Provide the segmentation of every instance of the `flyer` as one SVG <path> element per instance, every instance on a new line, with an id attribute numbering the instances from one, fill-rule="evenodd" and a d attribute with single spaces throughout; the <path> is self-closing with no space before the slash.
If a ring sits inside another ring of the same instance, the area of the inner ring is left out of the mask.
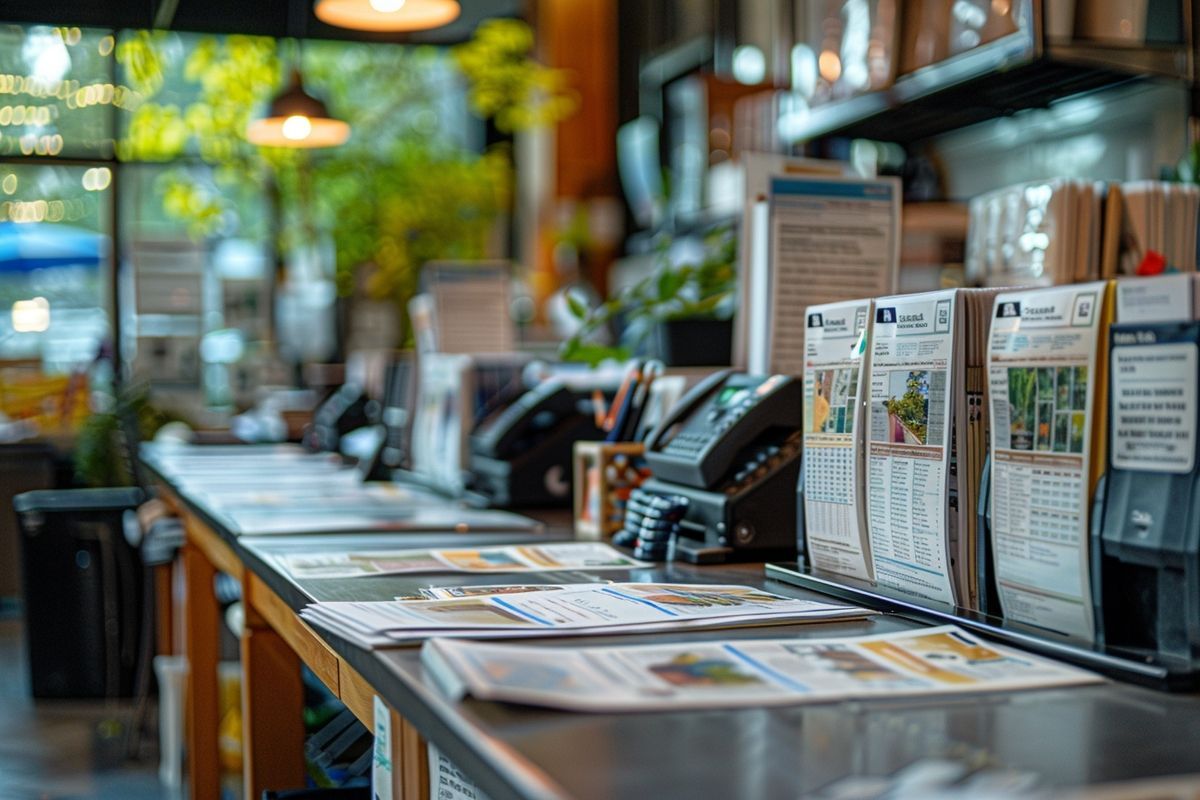
<path id="1" fill-rule="evenodd" d="M 867 514 L 872 565 L 877 583 L 922 598 L 948 604 L 957 601 L 952 581 L 947 498 L 951 451 L 951 417 L 956 358 L 955 315 L 957 307 L 956 289 L 937 292 L 877 299 L 871 335 L 866 466 Z"/>
<path id="2" fill-rule="evenodd" d="M 327 551 L 290 553 L 268 556 L 286 573 L 295 579 L 344 578 L 377 575 L 437 572 L 496 573 L 523 573 L 582 569 L 595 570 L 630 569 L 654 566 L 630 557 L 606 544 L 593 542 L 562 542 L 536 545 L 511 545 L 464 548 L 368 550 L 331 553 Z"/>
<path id="3" fill-rule="evenodd" d="M 1088 538 L 1092 492 L 1105 462 L 1107 360 L 1101 352 L 1108 325 L 1108 283 L 1092 283 L 1000 294 L 997 298 L 989 345 L 992 468 L 991 476 L 993 564 L 1004 617 L 1053 630 L 1090 642 L 1094 636 Z"/>
<path id="4" fill-rule="evenodd" d="M 425 601 L 328 602 L 311 604 L 300 612 L 304 620 L 368 647 L 393 646 L 416 643 L 432 636 L 479 638 L 530 637 L 671 631 L 724 627 L 860 619 L 872 615 L 870 610 L 834 603 L 793 598 L 742 585 L 620 583 L 604 585 L 589 585 L 548 592 L 497 593 L 481 596 Z"/>
<path id="5" fill-rule="evenodd" d="M 949 695 L 1021 690 L 1100 682 L 1096 675 L 1013 649 L 991 644 L 952 625 L 893 633 L 841 638 L 704 641 L 668 644 L 546 648 L 442 639 L 429 640 L 422 649 L 422 662 L 438 686 L 450 696 L 521 703 L 585 712 L 641 711 L 783 705 L 881 697 Z"/>
<path id="6" fill-rule="evenodd" d="M 863 497 L 864 392 L 872 301 L 862 300 L 845 303 L 810 306 L 806 316 L 806 356 L 804 376 L 804 530 L 809 558 L 817 569 L 873 581 Z"/>

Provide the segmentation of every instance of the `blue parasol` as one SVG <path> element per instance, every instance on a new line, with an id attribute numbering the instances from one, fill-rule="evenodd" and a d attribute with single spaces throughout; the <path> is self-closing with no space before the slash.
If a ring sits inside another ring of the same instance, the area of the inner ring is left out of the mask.
<path id="1" fill-rule="evenodd" d="M 27 271 L 48 267 L 71 266 L 97 267 L 107 258 L 108 236 L 63 224 L 49 223 L 26 223 L 0 222 L 0 273 Z"/>

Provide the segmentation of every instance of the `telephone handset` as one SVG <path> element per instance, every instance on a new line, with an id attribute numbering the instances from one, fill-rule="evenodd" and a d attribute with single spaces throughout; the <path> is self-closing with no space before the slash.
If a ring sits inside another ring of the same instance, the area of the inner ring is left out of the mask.
<path id="1" fill-rule="evenodd" d="M 646 459 L 655 478 L 697 488 L 714 489 L 745 460 L 747 447 L 761 445 L 764 452 L 780 445 L 802 426 L 802 385 L 798 380 L 784 375 L 754 376 L 727 370 L 712 375 L 694 388 L 650 436 L 646 444 Z"/>
<path id="2" fill-rule="evenodd" d="M 578 413 L 579 397 L 560 381 L 551 379 L 543 382 L 520 397 L 506 408 L 484 421 L 472 436 L 472 451 L 477 454 L 498 458 L 509 458 L 533 446 L 539 438 L 547 434 L 564 418 Z"/>
<path id="3" fill-rule="evenodd" d="M 570 504 L 572 452 L 575 441 L 602 439 L 603 433 L 596 424 L 590 389 L 571 388 L 562 380 L 553 378 L 544 381 L 524 394 L 502 411 L 492 415 L 479 425 L 471 438 L 472 488 L 498 507 L 544 507 Z"/>

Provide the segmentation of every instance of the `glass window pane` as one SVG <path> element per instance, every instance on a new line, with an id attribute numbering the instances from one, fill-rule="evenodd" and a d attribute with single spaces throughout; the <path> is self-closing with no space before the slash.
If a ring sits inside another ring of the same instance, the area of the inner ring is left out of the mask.
<path id="1" fill-rule="evenodd" d="M 109 167 L 20 164 L 0 164 L 0 358 L 40 358 L 46 372 L 65 372 L 94 360 L 110 333 L 110 235 L 112 173 Z"/>
<path id="2" fill-rule="evenodd" d="M 0 26 L 0 156 L 55 156 L 89 158 L 111 158 L 113 151 L 113 108 L 133 105 L 137 100 L 126 88 L 115 85 L 112 72 L 114 38 L 109 31 L 73 28 Z"/>

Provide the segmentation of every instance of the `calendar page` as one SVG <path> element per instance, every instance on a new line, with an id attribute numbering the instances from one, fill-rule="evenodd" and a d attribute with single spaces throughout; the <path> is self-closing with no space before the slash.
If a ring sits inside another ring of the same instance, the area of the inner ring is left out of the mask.
<path id="1" fill-rule="evenodd" d="M 993 553 L 998 592 L 1005 617 L 1055 630 L 1086 640 L 1094 638 L 1088 544 L 1092 459 L 1103 460 L 1103 454 L 1094 452 L 1092 432 L 1097 426 L 1098 351 L 1107 285 L 1102 282 L 1000 294 L 996 299 L 988 352 L 993 465 L 991 475 Z"/>
<path id="2" fill-rule="evenodd" d="M 809 557 L 818 569 L 873 581 L 864 511 L 861 502 L 864 369 L 871 300 L 810 306 L 807 311 L 804 411 L 804 498 L 805 534 Z"/>

